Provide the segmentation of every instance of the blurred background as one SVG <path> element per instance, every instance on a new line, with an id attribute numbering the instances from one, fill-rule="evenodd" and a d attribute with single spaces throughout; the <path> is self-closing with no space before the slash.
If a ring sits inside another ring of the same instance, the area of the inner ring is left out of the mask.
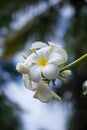
<path id="1" fill-rule="evenodd" d="M 56 87 L 53 86 L 54 91 L 59 94 L 62 98 L 62 103 L 55 100 L 47 104 L 41 102 L 33 98 L 33 93 L 25 88 L 23 83 L 21 74 L 17 72 L 15 67 L 18 62 L 23 62 L 24 60 L 20 54 L 24 53 L 28 54 L 28 49 L 33 42 L 38 41 L 46 42 L 51 41 L 62 45 L 66 49 L 69 56 L 69 60 L 68 60 L 67 64 L 73 61 L 86 53 L 87 53 L 87 0 L 28 0 L 1 0 L 0 3 L 0 130 L 87 130 L 87 95 L 83 95 L 82 85 L 85 80 L 87 80 L 87 60 L 74 66 L 72 69 L 72 76 L 68 79 L 66 85 L 57 80 Z"/>

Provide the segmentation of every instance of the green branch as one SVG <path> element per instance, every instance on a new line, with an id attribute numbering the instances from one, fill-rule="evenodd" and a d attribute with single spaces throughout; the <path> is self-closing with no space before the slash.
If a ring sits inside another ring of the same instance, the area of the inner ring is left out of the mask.
<path id="1" fill-rule="evenodd" d="M 56 78 L 61 80 L 62 82 L 66 82 L 66 78 L 65 80 L 64 78 L 60 76 L 56 76 Z"/>
<path id="2" fill-rule="evenodd" d="M 61 68 L 59 72 L 61 72 L 65 70 L 69 69 L 75 65 L 83 61 L 83 60 L 87 60 L 87 52 L 86 54 L 82 56 L 73 62 L 67 65 L 62 68 Z"/>

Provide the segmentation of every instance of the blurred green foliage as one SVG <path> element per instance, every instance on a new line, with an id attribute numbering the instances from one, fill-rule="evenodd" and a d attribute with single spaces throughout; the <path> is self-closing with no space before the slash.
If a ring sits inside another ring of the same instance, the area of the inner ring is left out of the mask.
<path id="1" fill-rule="evenodd" d="M 0 129 L 3 130 L 22 130 L 22 124 L 19 117 L 19 112 L 20 114 L 21 110 L 17 104 L 15 103 L 14 103 L 7 98 L 3 92 L 1 95 L 0 93 Z"/>

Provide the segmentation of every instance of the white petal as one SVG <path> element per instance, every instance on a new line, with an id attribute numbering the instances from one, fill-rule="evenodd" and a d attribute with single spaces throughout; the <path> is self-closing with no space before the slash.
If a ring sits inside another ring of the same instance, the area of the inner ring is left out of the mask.
<path id="1" fill-rule="evenodd" d="M 37 51 L 38 56 L 41 57 L 48 57 L 49 53 L 50 47 L 43 47 L 45 48 L 41 48 L 41 49 Z"/>
<path id="2" fill-rule="evenodd" d="M 58 67 L 56 65 L 52 64 L 48 64 L 47 66 L 43 67 L 42 68 L 42 72 L 44 76 L 48 79 L 54 79 L 57 75 L 58 71 Z"/>
<path id="3" fill-rule="evenodd" d="M 62 55 L 58 54 L 54 52 L 55 53 L 51 53 L 48 58 L 48 63 L 54 63 L 52 64 L 60 65 L 60 64 L 64 63 L 64 57 L 63 59 Z"/>
<path id="4" fill-rule="evenodd" d="M 65 50 L 61 48 L 62 49 L 58 49 L 58 51 L 56 48 L 56 52 L 61 55 L 63 56 L 64 60 L 65 63 L 68 59 L 68 56 Z"/>
<path id="5" fill-rule="evenodd" d="M 33 63 L 37 63 L 38 57 L 35 53 L 33 53 L 29 55 L 25 62 L 25 64 L 30 65 Z"/>
<path id="6" fill-rule="evenodd" d="M 32 90 L 32 85 L 30 79 L 29 81 L 29 77 L 27 73 L 26 75 L 23 75 L 23 79 L 25 87 L 30 90 Z"/>
<path id="7" fill-rule="evenodd" d="M 63 46 L 50 42 L 48 42 L 50 46 L 55 50 L 52 51 L 59 53 L 57 54 L 61 54 L 63 56 L 64 60 L 65 63 L 68 59 L 68 56 L 66 51 L 61 47 Z"/>
<path id="8" fill-rule="evenodd" d="M 35 91 L 36 91 L 39 86 L 37 82 L 34 82 L 30 80 L 28 74 L 24 75 L 23 74 L 23 79 L 25 87 L 30 90 Z"/>
<path id="9" fill-rule="evenodd" d="M 47 84 L 40 84 L 40 85 L 35 94 L 34 93 L 34 98 L 36 98 L 40 100 L 42 102 L 46 103 L 52 100 L 52 94 L 50 89 Z"/>
<path id="10" fill-rule="evenodd" d="M 31 80 L 35 82 L 39 82 L 41 79 L 41 67 L 37 65 L 35 65 L 31 67 L 30 70 L 30 74 L 29 72 L 30 78 Z"/>
<path id="11" fill-rule="evenodd" d="M 29 73 L 29 69 L 27 65 L 23 63 L 18 63 L 16 66 L 16 70 L 21 73 L 26 74 L 28 74 Z"/>
<path id="12" fill-rule="evenodd" d="M 37 41 L 38 42 L 34 42 L 31 46 L 31 49 L 35 48 L 36 49 L 42 48 L 47 46 L 47 44 L 43 42 Z"/>

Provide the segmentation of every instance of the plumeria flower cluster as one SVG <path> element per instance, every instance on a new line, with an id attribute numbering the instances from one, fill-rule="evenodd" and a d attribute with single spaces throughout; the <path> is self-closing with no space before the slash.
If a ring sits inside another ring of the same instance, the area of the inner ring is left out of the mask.
<path id="1" fill-rule="evenodd" d="M 35 92 L 34 94 L 34 98 L 36 98 L 40 100 L 42 102 L 47 102 L 51 101 L 53 97 L 57 99 L 57 100 L 61 100 L 61 99 L 56 93 L 51 90 L 49 85 L 50 83 L 50 81 L 55 81 L 56 78 L 60 78 L 62 80 L 65 78 L 63 77 L 67 77 L 71 75 L 71 71 L 69 70 L 65 70 L 60 73 L 59 71 L 60 69 L 68 59 L 68 56 L 66 52 L 62 47 L 62 46 L 56 44 L 51 42 L 48 42 L 48 44 L 41 42 L 34 42 L 33 44 L 32 42 L 31 48 L 29 50 L 30 53 L 29 56 L 24 56 L 25 58 L 25 62 L 23 63 L 18 63 L 16 66 L 17 71 L 21 73 L 22 73 L 23 77 L 24 84 L 26 88 Z M 59 76 L 60 75 L 62 76 Z"/>

